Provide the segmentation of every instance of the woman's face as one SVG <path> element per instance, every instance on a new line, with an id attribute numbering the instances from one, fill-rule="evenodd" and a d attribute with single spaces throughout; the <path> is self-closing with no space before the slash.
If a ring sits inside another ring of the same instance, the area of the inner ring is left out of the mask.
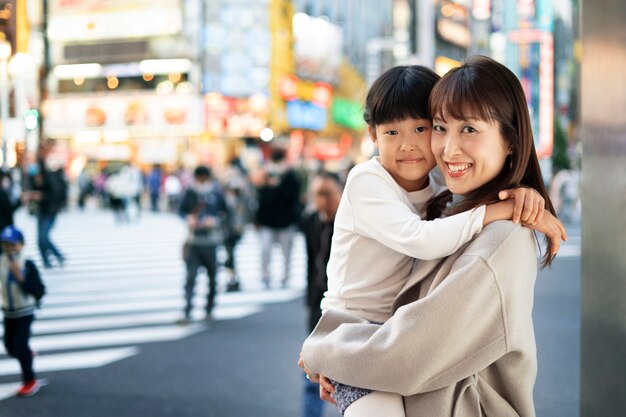
<path id="1" fill-rule="evenodd" d="M 402 188 L 409 192 L 423 189 L 428 183 L 428 174 L 436 163 L 430 147 L 431 123 L 429 119 L 417 119 L 410 118 L 402 120 L 376 125 L 374 133 L 370 126 L 370 134 L 379 151 L 380 159 L 382 165 Z"/>
<path id="2" fill-rule="evenodd" d="M 431 142 L 431 146 L 438 165 L 443 173 L 449 190 L 454 194 L 464 195 L 480 187 L 496 177 L 501 171 L 510 152 L 507 143 L 501 135 L 498 122 L 489 122 L 471 117 L 464 120 L 449 119 L 445 123 L 439 114 L 433 118 L 433 132 Z"/>

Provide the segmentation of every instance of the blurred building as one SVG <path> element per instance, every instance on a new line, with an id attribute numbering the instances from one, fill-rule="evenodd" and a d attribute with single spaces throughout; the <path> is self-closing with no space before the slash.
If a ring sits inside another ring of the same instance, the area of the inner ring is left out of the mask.
<path id="1" fill-rule="evenodd" d="M 264 152 L 275 143 L 289 147 L 291 157 L 328 160 L 355 159 L 372 154 L 362 118 L 362 105 L 367 86 L 386 69 L 397 64 L 418 63 L 432 67 L 440 74 L 459 64 L 469 55 L 478 53 L 492 56 L 516 71 L 527 93 L 539 152 L 546 162 L 551 153 L 554 116 L 570 137 L 575 134 L 577 89 L 577 0 L 152 0 L 105 0 L 69 1 L 5 0 L 0 3 L 0 10 L 26 8 L 21 21 L 27 23 L 20 33 L 15 12 L 0 30 L 14 40 L 21 32 L 30 58 L 14 66 L 9 82 L 10 95 L 6 143 L 16 150 L 36 147 L 38 112 L 43 116 L 43 137 L 56 139 L 56 152 L 77 170 L 88 161 L 131 161 L 141 165 L 190 166 L 202 161 L 220 165 L 237 155 L 250 165 L 258 164 Z M 37 79 L 36 69 L 41 67 L 41 78 Z"/>
<path id="2" fill-rule="evenodd" d="M 68 159 L 76 169 L 87 160 L 108 161 L 131 161 L 142 165 L 157 164 L 175 165 L 188 158 L 192 160 L 197 140 L 203 133 L 203 115 L 200 91 L 201 76 L 199 39 L 200 25 L 198 19 L 200 2 L 171 0 L 148 1 L 144 0 L 99 0 L 79 1 L 49 0 L 44 14 L 45 34 L 49 47 L 48 51 L 49 67 L 47 86 L 48 95 L 42 103 L 45 137 L 57 140 L 57 149 L 64 149 Z"/>

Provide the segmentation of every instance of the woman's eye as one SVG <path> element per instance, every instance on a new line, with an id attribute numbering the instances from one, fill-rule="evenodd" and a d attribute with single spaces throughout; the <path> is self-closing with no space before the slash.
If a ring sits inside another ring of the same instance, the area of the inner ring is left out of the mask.
<path id="1" fill-rule="evenodd" d="M 434 125 L 433 128 L 434 131 L 440 132 L 444 132 L 445 130 L 446 129 L 442 126 L 438 125 Z"/>
<path id="2" fill-rule="evenodd" d="M 421 127 L 416 127 L 415 130 L 416 133 L 421 133 L 425 131 L 426 129 L 426 127 L 420 126 Z"/>
<path id="3" fill-rule="evenodd" d="M 467 126 L 462 129 L 463 134 L 464 133 L 473 133 L 477 132 L 477 130 L 470 126 Z"/>

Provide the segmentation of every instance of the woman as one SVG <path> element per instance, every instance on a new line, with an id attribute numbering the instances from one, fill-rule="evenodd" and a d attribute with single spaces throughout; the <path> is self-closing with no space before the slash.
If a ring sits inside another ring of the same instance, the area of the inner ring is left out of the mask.
<path id="1" fill-rule="evenodd" d="M 381 327 L 333 310 L 326 313 L 303 347 L 303 360 L 312 376 L 320 374 L 343 383 L 369 389 L 399 393 L 405 396 L 405 412 L 408 417 L 423 416 L 535 416 L 532 394 L 536 371 L 536 351 L 532 321 L 533 290 L 536 273 L 536 243 L 531 230 L 509 221 L 499 221 L 488 226 L 470 243 L 445 259 L 419 262 L 394 304 L 394 316 Z M 521 85 L 513 73 L 502 65 L 486 57 L 472 57 L 462 66 L 445 75 L 431 93 L 430 104 L 433 121 L 432 150 L 452 195 L 443 213 L 449 215 L 498 200 L 498 191 L 518 186 L 528 186 L 538 191 L 545 200 L 546 209 L 555 214 L 543 183 L 534 145 L 527 106 Z M 554 257 L 553 244 L 548 240 L 543 265 L 549 265 Z"/>

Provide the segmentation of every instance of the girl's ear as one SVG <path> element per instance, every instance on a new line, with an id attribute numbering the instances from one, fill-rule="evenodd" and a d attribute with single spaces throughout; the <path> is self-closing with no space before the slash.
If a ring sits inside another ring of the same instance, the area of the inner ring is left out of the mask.
<path id="1" fill-rule="evenodd" d="M 376 144 L 377 140 L 376 136 L 376 132 L 375 129 L 372 128 L 372 126 L 368 125 L 368 132 L 373 142 Z"/>

